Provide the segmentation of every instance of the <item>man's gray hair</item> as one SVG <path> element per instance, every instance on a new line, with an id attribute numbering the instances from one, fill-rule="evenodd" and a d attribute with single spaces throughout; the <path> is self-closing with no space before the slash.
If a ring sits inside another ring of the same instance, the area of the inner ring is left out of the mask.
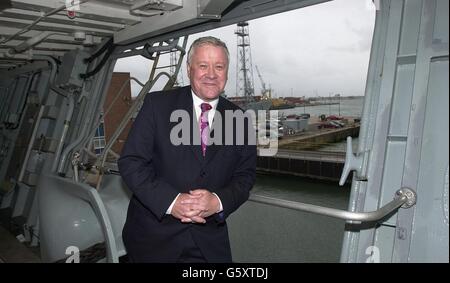
<path id="1" fill-rule="evenodd" d="M 221 40 L 215 37 L 211 36 L 205 36 L 207 37 L 202 37 L 195 40 L 192 44 L 188 52 L 187 63 L 188 64 L 190 64 L 194 52 L 196 48 L 202 45 L 210 45 L 223 48 L 225 51 L 227 58 L 227 66 L 229 63 L 229 52 L 227 47 L 225 43 Z"/>

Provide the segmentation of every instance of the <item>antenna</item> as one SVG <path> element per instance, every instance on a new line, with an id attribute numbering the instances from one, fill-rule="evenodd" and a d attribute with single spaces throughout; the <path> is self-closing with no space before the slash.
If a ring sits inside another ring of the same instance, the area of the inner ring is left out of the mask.
<path id="1" fill-rule="evenodd" d="M 254 90 L 254 83 L 252 69 L 252 64 L 249 33 L 248 22 L 239 22 L 237 25 L 237 29 L 235 33 L 237 36 L 237 55 L 236 88 L 236 96 L 245 96 L 248 102 L 249 101 L 253 100 Z"/>

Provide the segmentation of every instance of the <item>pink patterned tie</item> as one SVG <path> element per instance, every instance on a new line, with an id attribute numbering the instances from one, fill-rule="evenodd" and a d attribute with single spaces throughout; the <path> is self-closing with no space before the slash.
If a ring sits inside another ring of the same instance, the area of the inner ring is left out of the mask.
<path id="1" fill-rule="evenodd" d="M 200 126 L 201 142 L 201 146 L 203 155 L 204 157 L 206 153 L 206 149 L 208 141 L 209 131 L 208 112 L 212 107 L 210 104 L 206 103 L 202 103 L 201 106 Z"/>

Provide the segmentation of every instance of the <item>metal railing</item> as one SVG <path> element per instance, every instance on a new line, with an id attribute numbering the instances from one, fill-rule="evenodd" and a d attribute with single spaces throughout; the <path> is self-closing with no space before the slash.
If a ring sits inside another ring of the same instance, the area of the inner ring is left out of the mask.
<path id="1" fill-rule="evenodd" d="M 296 150 L 282 149 L 278 149 L 277 154 L 273 157 L 290 159 L 309 160 L 313 161 L 330 162 L 345 163 L 345 152 L 331 151 L 318 151 Z"/>
<path id="2" fill-rule="evenodd" d="M 256 195 L 251 195 L 249 198 L 250 201 L 272 205 L 295 210 L 309 212 L 332 217 L 350 221 L 363 222 L 374 222 L 382 219 L 400 207 L 409 208 L 415 205 L 416 201 L 416 193 L 411 189 L 404 187 L 396 192 L 394 199 L 382 207 L 375 211 L 367 212 L 354 212 L 319 206 L 297 202 L 289 201 Z"/>

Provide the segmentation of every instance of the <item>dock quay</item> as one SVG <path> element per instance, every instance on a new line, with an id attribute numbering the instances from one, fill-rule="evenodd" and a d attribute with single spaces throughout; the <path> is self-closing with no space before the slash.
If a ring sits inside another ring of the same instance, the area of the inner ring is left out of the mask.
<path id="1" fill-rule="evenodd" d="M 283 174 L 305 177 L 315 179 L 333 181 L 339 181 L 345 161 L 345 152 L 327 151 L 317 151 L 316 149 L 329 144 L 345 140 L 347 136 L 357 137 L 359 133 L 359 124 L 353 124 L 343 128 L 335 129 L 324 129 L 313 131 L 309 131 L 296 135 L 285 137 L 279 140 L 278 149 L 276 156 L 258 156 L 257 161 L 257 170 L 262 173 Z M 351 177 L 347 178 L 348 183 Z"/>
<path id="2" fill-rule="evenodd" d="M 303 151 L 279 149 L 277 154 L 274 156 L 257 156 L 257 171 L 261 173 L 284 174 L 310 178 L 315 179 L 333 181 L 339 181 L 345 161 L 345 152 L 330 152 L 308 151 Z"/>
<path id="3" fill-rule="evenodd" d="M 358 137 L 359 133 L 360 126 L 358 122 L 358 124 L 352 124 L 342 128 L 335 129 L 331 129 L 309 130 L 305 132 L 295 135 L 289 136 L 285 136 L 279 140 L 278 144 L 280 149 L 300 150 L 320 148 L 322 146 L 334 143 L 343 141 L 349 136 L 354 137 Z"/>

